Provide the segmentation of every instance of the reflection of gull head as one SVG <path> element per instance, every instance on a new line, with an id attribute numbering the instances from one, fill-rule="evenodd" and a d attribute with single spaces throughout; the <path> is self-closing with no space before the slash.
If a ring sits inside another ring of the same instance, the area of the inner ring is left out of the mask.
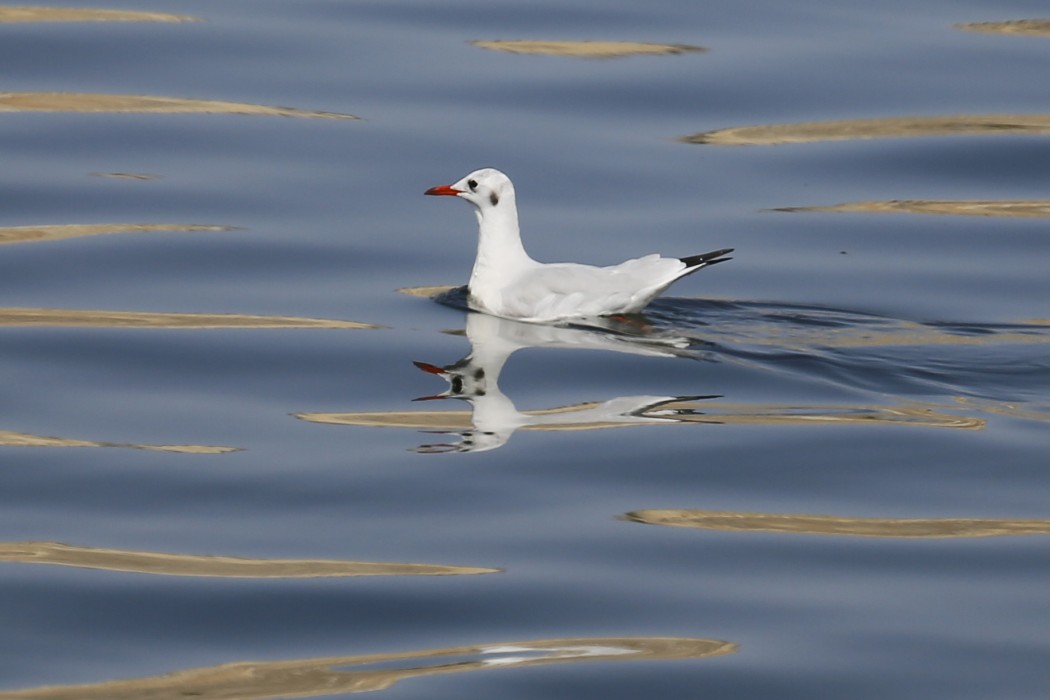
<path id="1" fill-rule="evenodd" d="M 441 394 L 430 396 L 420 397 L 417 401 L 451 398 L 469 399 L 479 396 L 484 396 L 487 392 L 487 376 L 483 367 L 476 366 L 470 367 L 469 357 L 454 364 L 444 367 L 439 367 L 428 363 L 416 361 L 413 364 L 422 371 L 439 376 L 449 382 L 449 389 Z"/>
<path id="2" fill-rule="evenodd" d="M 635 354 L 656 355 L 675 355 L 674 350 L 646 341 L 639 342 L 620 336 L 588 330 L 516 322 L 484 314 L 472 313 L 467 316 L 466 334 L 472 346 L 472 353 L 455 363 L 442 367 L 420 362 L 414 363 L 423 371 L 439 376 L 449 383 L 449 388 L 441 394 L 424 397 L 420 400 L 455 398 L 471 403 L 473 429 L 460 432 L 441 431 L 440 434 L 458 435 L 462 442 L 428 444 L 418 449 L 422 452 L 477 452 L 499 448 L 518 428 L 543 426 L 561 429 L 582 429 L 642 422 L 665 422 L 670 417 L 657 411 L 661 405 L 682 398 L 663 396 L 639 396 L 619 397 L 607 401 L 527 413 L 520 412 L 498 386 L 499 375 L 511 354 L 519 349 L 533 346 L 613 350 Z"/>
<path id="3" fill-rule="evenodd" d="M 505 352 L 500 351 L 487 358 L 488 363 L 472 353 L 456 363 L 443 367 L 438 367 L 427 363 L 415 362 L 416 366 L 426 372 L 437 375 L 448 382 L 449 388 L 441 394 L 424 397 L 416 400 L 457 399 L 471 403 L 473 429 L 460 432 L 440 431 L 440 434 L 458 435 L 462 440 L 457 444 L 439 443 L 424 445 L 418 450 L 422 452 L 455 452 L 486 451 L 502 446 L 514 431 L 526 422 L 527 416 L 518 412 L 511 401 L 498 387 L 498 374 L 512 349 Z"/>

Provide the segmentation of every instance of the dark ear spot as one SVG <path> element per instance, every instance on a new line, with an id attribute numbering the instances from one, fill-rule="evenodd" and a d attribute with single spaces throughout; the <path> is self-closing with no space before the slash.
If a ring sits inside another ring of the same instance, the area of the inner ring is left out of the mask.
<path id="1" fill-rule="evenodd" d="M 499 199 L 498 195 L 494 192 L 492 192 L 489 197 L 490 201 L 493 206 L 497 205 L 499 201 Z"/>

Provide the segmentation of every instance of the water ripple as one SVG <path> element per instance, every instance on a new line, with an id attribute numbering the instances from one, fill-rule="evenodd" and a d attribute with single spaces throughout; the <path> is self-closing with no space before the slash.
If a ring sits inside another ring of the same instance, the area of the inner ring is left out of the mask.
<path id="1" fill-rule="evenodd" d="M 233 231 L 236 227 L 217 225 L 180 224 L 65 224 L 63 225 L 48 225 L 0 227 L 0 245 L 7 244 L 50 241 L 105 234 L 153 232 L 174 232 Z"/>
<path id="2" fill-rule="evenodd" d="M 668 637 L 602 637 L 535 640 L 463 646 L 408 652 L 278 661 L 228 663 L 210 667 L 181 670 L 164 675 L 71 686 L 50 686 L 0 692 L 0 699 L 41 700 L 183 700 L 187 697 L 220 699 L 260 700 L 271 698 L 311 697 L 384 690 L 405 679 L 466 672 L 590 661 L 618 662 L 636 660 L 698 659 L 736 653 L 738 645 L 720 640 Z"/>
<path id="3" fill-rule="evenodd" d="M 106 441 L 99 441 L 49 436 L 42 436 L 12 431 L 0 430 L 0 446 L 9 447 L 90 447 L 127 448 L 151 451 L 197 454 L 220 454 L 238 451 L 242 448 L 233 447 L 200 445 L 170 445 L 140 444 Z"/>
<path id="4" fill-rule="evenodd" d="M 968 135 L 1027 134 L 1044 135 L 1050 133 L 1050 114 L 992 114 L 985 115 L 921 116 L 809 122 L 724 128 L 681 137 L 679 141 L 694 144 L 733 145 L 772 145 L 813 142 L 937 136 Z"/>
<path id="5" fill-rule="evenodd" d="M 894 200 L 847 202 L 833 205 L 778 207 L 771 210 L 781 212 L 836 212 L 859 213 L 902 213 L 992 217 L 1029 218 L 1050 218 L 1050 200 L 1040 199 L 1038 200 Z"/>
<path id="6" fill-rule="evenodd" d="M 1050 520 L 1023 520 L 956 518 L 867 518 L 819 515 L 776 514 L 674 509 L 650 509 L 628 512 L 622 518 L 629 521 L 653 525 L 733 532 L 756 532 L 863 537 L 933 539 L 946 538 L 974 538 L 1050 534 Z"/>
<path id="7" fill-rule="evenodd" d="M 11 562 L 54 565 L 156 575 L 241 578 L 308 578 L 364 576 L 402 576 L 469 575 L 499 573 L 501 569 L 412 563 L 393 563 L 338 560 L 272 559 L 195 555 L 76 546 L 55 542 L 0 542 L 0 562 Z"/>
<path id="8" fill-rule="evenodd" d="M 76 327 L 197 329 L 272 328 L 379 329 L 377 325 L 353 321 L 282 316 L 270 316 L 239 314 L 150 312 L 39 308 L 0 308 L 0 327 Z"/>
<path id="9" fill-rule="evenodd" d="M 84 8 L 27 7 L 0 7 L 0 23 L 59 22 L 194 22 L 201 20 L 191 16 L 154 12 Z"/>
<path id="10" fill-rule="evenodd" d="M 475 40 L 470 42 L 474 46 L 485 49 L 517 54 L 523 54 L 607 59 L 643 55 L 671 55 L 706 52 L 706 48 L 684 44 L 670 44 L 624 41 L 567 41 L 537 40 Z"/>
<path id="11" fill-rule="evenodd" d="M 202 113 L 256 115 L 344 120 L 357 120 L 361 118 L 351 114 L 306 110 L 296 108 L 223 101 L 158 96 L 60 92 L 2 92 L 0 96 L 0 112 L 134 113 Z"/>
<path id="12" fill-rule="evenodd" d="M 1050 36 L 1050 19 L 1024 19 L 1018 20 L 992 22 L 964 23 L 956 24 L 954 28 L 965 31 L 1013 35 L 1042 36 Z"/>

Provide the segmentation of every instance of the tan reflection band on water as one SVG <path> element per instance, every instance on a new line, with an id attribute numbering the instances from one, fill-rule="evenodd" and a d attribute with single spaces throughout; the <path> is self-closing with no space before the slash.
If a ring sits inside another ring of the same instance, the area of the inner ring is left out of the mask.
<path id="1" fill-rule="evenodd" d="M 429 298 L 449 291 L 456 288 L 456 285 L 437 285 L 433 286 L 404 287 L 396 289 L 397 292 L 405 295 L 424 298 Z"/>
<path id="2" fill-rule="evenodd" d="M 55 542 L 0 542 L 0 562 L 33 563 L 159 575 L 207 577 L 270 578 L 316 578 L 321 577 L 473 575 L 499 573 L 501 569 L 412 563 L 392 563 L 334 560 L 283 560 L 176 554 L 73 546 Z"/>
<path id="3" fill-rule="evenodd" d="M 986 421 L 968 416 L 958 416 L 940 412 L 937 405 L 916 404 L 895 407 L 881 406 L 804 406 L 765 404 L 739 404 L 712 402 L 679 401 L 662 403 L 652 417 L 666 419 L 659 422 L 625 422 L 551 423 L 522 425 L 519 430 L 556 431 L 583 430 L 690 423 L 766 425 L 904 425 L 979 430 L 986 426 Z M 297 418 L 315 423 L 372 427 L 389 427 L 457 431 L 473 428 L 470 411 L 405 411 L 401 412 L 303 413 L 292 414 Z M 527 415 L 548 415 L 585 409 L 598 404 L 579 404 L 572 406 L 522 412 Z M 691 410 L 697 413 L 677 413 Z"/>
<path id="4" fill-rule="evenodd" d="M 580 58 L 615 58 L 639 55 L 668 55 L 704 52 L 708 50 L 702 47 L 680 44 L 668 44 L 624 41 L 549 41 L 527 40 L 475 40 L 470 42 L 474 46 L 485 49 L 520 54 L 579 57 Z"/>
<path id="5" fill-rule="evenodd" d="M 302 420 L 321 424 L 348 425 L 371 427 L 390 427 L 447 430 L 460 430 L 473 428 L 470 411 L 406 411 L 400 412 L 311 413 L 295 413 L 294 417 Z M 613 422 L 564 423 L 546 423 L 538 425 L 525 425 L 516 429 L 524 430 L 557 431 L 589 430 L 620 427 L 629 423 Z M 561 407 L 523 411 L 524 415 L 553 415 L 584 410 L 598 406 L 597 402 L 590 402 Z"/>
<path id="6" fill-rule="evenodd" d="M 238 451 L 242 448 L 219 446 L 193 445 L 153 445 L 85 440 L 33 435 L 31 434 L 0 430 L 0 446 L 7 447 L 87 447 L 100 448 L 104 447 L 140 449 L 150 451 L 196 454 L 223 454 Z"/>
<path id="7" fill-rule="evenodd" d="M 1050 36 L 1050 19 L 1025 19 L 1019 20 L 995 22 L 963 23 L 954 25 L 956 29 L 966 31 L 1001 34 L 1038 36 Z"/>
<path id="8" fill-rule="evenodd" d="M 305 328 L 334 329 L 377 329 L 381 326 L 362 322 L 296 317 L 247 315 L 239 314 L 174 313 L 32 308 L 0 308 L 0 327 L 97 327 L 122 328 L 211 329 L 235 329 L 239 328 L 274 329 Z"/>
<path id="9" fill-rule="evenodd" d="M 828 121 L 727 128 L 694 134 L 679 139 L 685 143 L 724 145 L 771 145 L 828 141 L 931 136 L 1011 134 L 1050 134 L 1050 114 L 1034 114 L 1024 115 L 1002 114 L 886 118 Z"/>
<path id="10" fill-rule="evenodd" d="M 603 637 L 518 641 L 493 644 L 462 646 L 412 652 L 331 657 L 289 661 L 246 662 L 183 670 L 164 675 L 80 685 L 52 686 L 0 692 L 0 699 L 41 700 L 183 700 L 190 697 L 205 700 L 270 700 L 278 698 L 301 698 L 384 690 L 405 679 L 482 670 L 492 670 L 575 662 L 689 659 L 713 657 L 735 653 L 738 645 L 720 640 L 664 637 Z M 366 668 L 383 664 L 386 668 Z"/>
<path id="11" fill-rule="evenodd" d="M 0 23 L 47 22 L 158 22 L 197 22 L 199 18 L 164 13 L 82 8 L 35 7 L 31 6 L 15 7 L 0 7 Z"/>
<path id="12" fill-rule="evenodd" d="M 356 120 L 360 118 L 350 114 L 304 110 L 293 108 L 221 101 L 152 96 L 51 92 L 2 92 L 0 96 L 0 112 L 59 112 L 82 113 L 205 113 L 280 116 L 322 119 Z"/>
<path id="13" fill-rule="evenodd" d="M 950 519 L 863 518 L 820 515 L 771 514 L 696 510 L 652 509 L 634 511 L 624 514 L 624 519 L 645 524 L 736 532 L 769 532 L 778 533 L 893 538 L 970 538 L 1021 535 L 1050 535 L 1050 520 Z"/>
<path id="14" fill-rule="evenodd" d="M 60 225 L 0 227 L 0 245 L 19 243 L 51 241 L 106 234 L 152 232 L 201 232 L 212 231 L 219 232 L 235 230 L 235 227 L 214 225 L 180 224 L 68 224 Z"/>
<path id="15" fill-rule="evenodd" d="M 849 202 L 825 206 L 779 207 L 772 210 L 782 212 L 837 212 L 860 213 L 906 213 L 990 217 L 1034 218 L 1050 218 L 1050 200 L 885 200 L 883 201 L 871 201 Z"/>

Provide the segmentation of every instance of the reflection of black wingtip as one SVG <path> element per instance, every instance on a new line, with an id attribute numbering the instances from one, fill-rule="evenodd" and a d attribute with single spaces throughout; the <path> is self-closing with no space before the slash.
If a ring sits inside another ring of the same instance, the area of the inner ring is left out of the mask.
<path id="1" fill-rule="evenodd" d="M 421 454 L 445 454 L 464 451 L 462 445 L 454 443 L 425 443 L 409 450 Z M 429 434 L 442 435 L 455 434 L 448 431 L 420 431 Z"/>
<path id="2" fill-rule="evenodd" d="M 415 448 L 411 448 L 408 450 L 420 454 L 445 454 L 459 450 L 453 445 L 439 444 L 425 444 Z"/>

